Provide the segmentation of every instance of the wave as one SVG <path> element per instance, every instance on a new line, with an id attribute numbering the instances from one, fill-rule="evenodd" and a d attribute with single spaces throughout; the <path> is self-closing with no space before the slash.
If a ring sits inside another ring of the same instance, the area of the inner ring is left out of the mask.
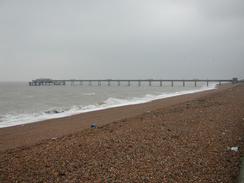
<path id="1" fill-rule="evenodd" d="M 10 114 L 2 115 L 0 119 L 0 128 L 9 127 L 11 126 L 22 125 L 29 123 L 37 122 L 47 120 L 49 119 L 60 118 L 77 114 L 89 112 L 106 109 L 110 108 L 136 104 L 145 103 L 155 100 L 172 97 L 181 95 L 194 93 L 202 91 L 211 90 L 215 89 L 216 88 L 216 84 L 215 84 L 208 87 L 203 87 L 199 89 L 182 91 L 171 93 L 164 93 L 157 95 L 148 94 L 143 97 L 136 97 L 124 99 L 120 98 L 109 98 L 102 102 L 98 103 L 94 105 L 81 106 L 77 105 L 67 109 L 68 108 L 52 108 L 46 111 L 38 112 L 40 113 L 22 114 Z M 95 93 L 89 93 L 89 95 L 95 95 Z"/>

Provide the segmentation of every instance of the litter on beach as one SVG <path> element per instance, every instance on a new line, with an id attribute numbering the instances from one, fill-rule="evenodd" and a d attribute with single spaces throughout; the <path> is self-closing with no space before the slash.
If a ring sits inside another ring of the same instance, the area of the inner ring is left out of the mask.
<path id="1" fill-rule="evenodd" d="M 227 148 L 232 151 L 237 152 L 239 151 L 239 147 L 229 147 L 231 148 Z"/>
<path id="2" fill-rule="evenodd" d="M 90 127 L 93 128 L 97 128 L 97 127 L 96 123 L 93 123 L 93 125 L 92 123 Z"/>

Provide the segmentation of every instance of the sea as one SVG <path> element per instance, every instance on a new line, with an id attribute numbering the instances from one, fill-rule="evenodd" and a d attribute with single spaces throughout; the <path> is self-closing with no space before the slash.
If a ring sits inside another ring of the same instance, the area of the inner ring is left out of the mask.
<path id="1" fill-rule="evenodd" d="M 129 105 L 144 103 L 159 99 L 192 93 L 198 92 L 206 90 L 211 90 L 216 88 L 216 82 L 206 87 L 206 83 L 197 83 L 196 88 L 193 83 L 187 83 L 184 88 L 181 83 L 175 83 L 173 88 L 170 83 L 164 83 L 162 87 L 156 82 L 150 86 L 145 82 L 139 87 L 137 83 L 131 83 L 131 87 L 126 84 L 128 83 L 121 83 L 121 86 L 117 86 L 117 83 L 111 83 L 111 86 L 107 86 L 105 82 L 102 86 L 98 86 L 94 82 L 92 87 L 85 83 L 83 85 L 47 86 L 29 86 L 27 82 L 0 82 L 0 128 L 2 128 L 36 122 L 54 118 L 59 118 L 67 116 L 110 108 Z"/>

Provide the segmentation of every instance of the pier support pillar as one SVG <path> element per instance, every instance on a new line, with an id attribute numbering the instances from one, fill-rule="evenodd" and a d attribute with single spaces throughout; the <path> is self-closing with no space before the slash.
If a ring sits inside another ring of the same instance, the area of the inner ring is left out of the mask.
<path id="1" fill-rule="evenodd" d="M 197 86 L 197 82 L 195 81 L 194 80 L 195 86 L 196 87 Z"/>
<path id="2" fill-rule="evenodd" d="M 83 84 L 83 82 L 81 80 L 80 83 L 81 87 Z"/>
<path id="3" fill-rule="evenodd" d="M 162 81 L 160 81 L 160 85 L 162 88 Z"/>
<path id="4" fill-rule="evenodd" d="M 149 81 L 149 86 L 151 86 L 151 81 Z"/>
<path id="5" fill-rule="evenodd" d="M 130 81 L 128 81 L 128 86 L 130 86 Z"/>
<path id="6" fill-rule="evenodd" d="M 221 85 L 221 81 L 219 81 L 219 85 Z"/>
<path id="7" fill-rule="evenodd" d="M 174 81 L 171 81 L 171 87 L 175 86 L 174 85 Z"/>
<path id="8" fill-rule="evenodd" d="M 140 88 L 141 84 L 141 81 L 138 81 L 138 85 Z"/>
<path id="9" fill-rule="evenodd" d="M 90 80 L 89 82 L 89 86 L 92 86 L 92 82 Z"/>
<path id="10" fill-rule="evenodd" d="M 118 81 L 118 86 L 120 86 L 120 81 Z"/>
<path id="11" fill-rule="evenodd" d="M 207 79 L 207 86 L 209 86 L 209 81 Z"/>
<path id="12" fill-rule="evenodd" d="M 185 81 L 183 79 L 183 87 L 185 87 Z"/>
<path id="13" fill-rule="evenodd" d="M 107 84 L 109 85 L 107 86 L 111 86 L 111 84 L 109 80 Z"/>

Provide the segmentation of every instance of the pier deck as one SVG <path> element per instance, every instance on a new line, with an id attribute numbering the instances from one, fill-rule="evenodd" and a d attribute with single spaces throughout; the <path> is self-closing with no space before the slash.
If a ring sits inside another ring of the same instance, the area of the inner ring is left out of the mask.
<path id="1" fill-rule="evenodd" d="M 29 86 L 42 86 L 61 85 L 65 85 L 69 84 L 73 86 L 74 85 L 82 85 L 86 84 L 90 86 L 94 85 L 101 86 L 105 83 L 105 85 L 110 86 L 111 86 L 111 83 L 117 83 L 117 86 L 121 86 L 121 83 L 126 83 L 127 86 L 131 86 L 132 83 L 138 83 L 136 84 L 141 87 L 142 83 L 148 83 L 148 86 L 152 86 L 152 83 L 158 83 L 159 86 L 163 86 L 163 83 L 169 83 L 172 87 L 177 83 L 182 83 L 182 86 L 185 87 L 187 82 L 188 83 L 193 83 L 196 87 L 198 82 L 205 82 L 207 86 L 211 83 L 217 83 L 221 85 L 223 83 L 234 83 L 232 84 L 238 83 L 238 78 L 229 79 L 222 79 L 94 79 L 88 80 L 90 79 L 80 80 L 73 79 L 67 80 L 63 80 L 43 79 L 39 79 L 33 80 L 29 82 Z"/>

